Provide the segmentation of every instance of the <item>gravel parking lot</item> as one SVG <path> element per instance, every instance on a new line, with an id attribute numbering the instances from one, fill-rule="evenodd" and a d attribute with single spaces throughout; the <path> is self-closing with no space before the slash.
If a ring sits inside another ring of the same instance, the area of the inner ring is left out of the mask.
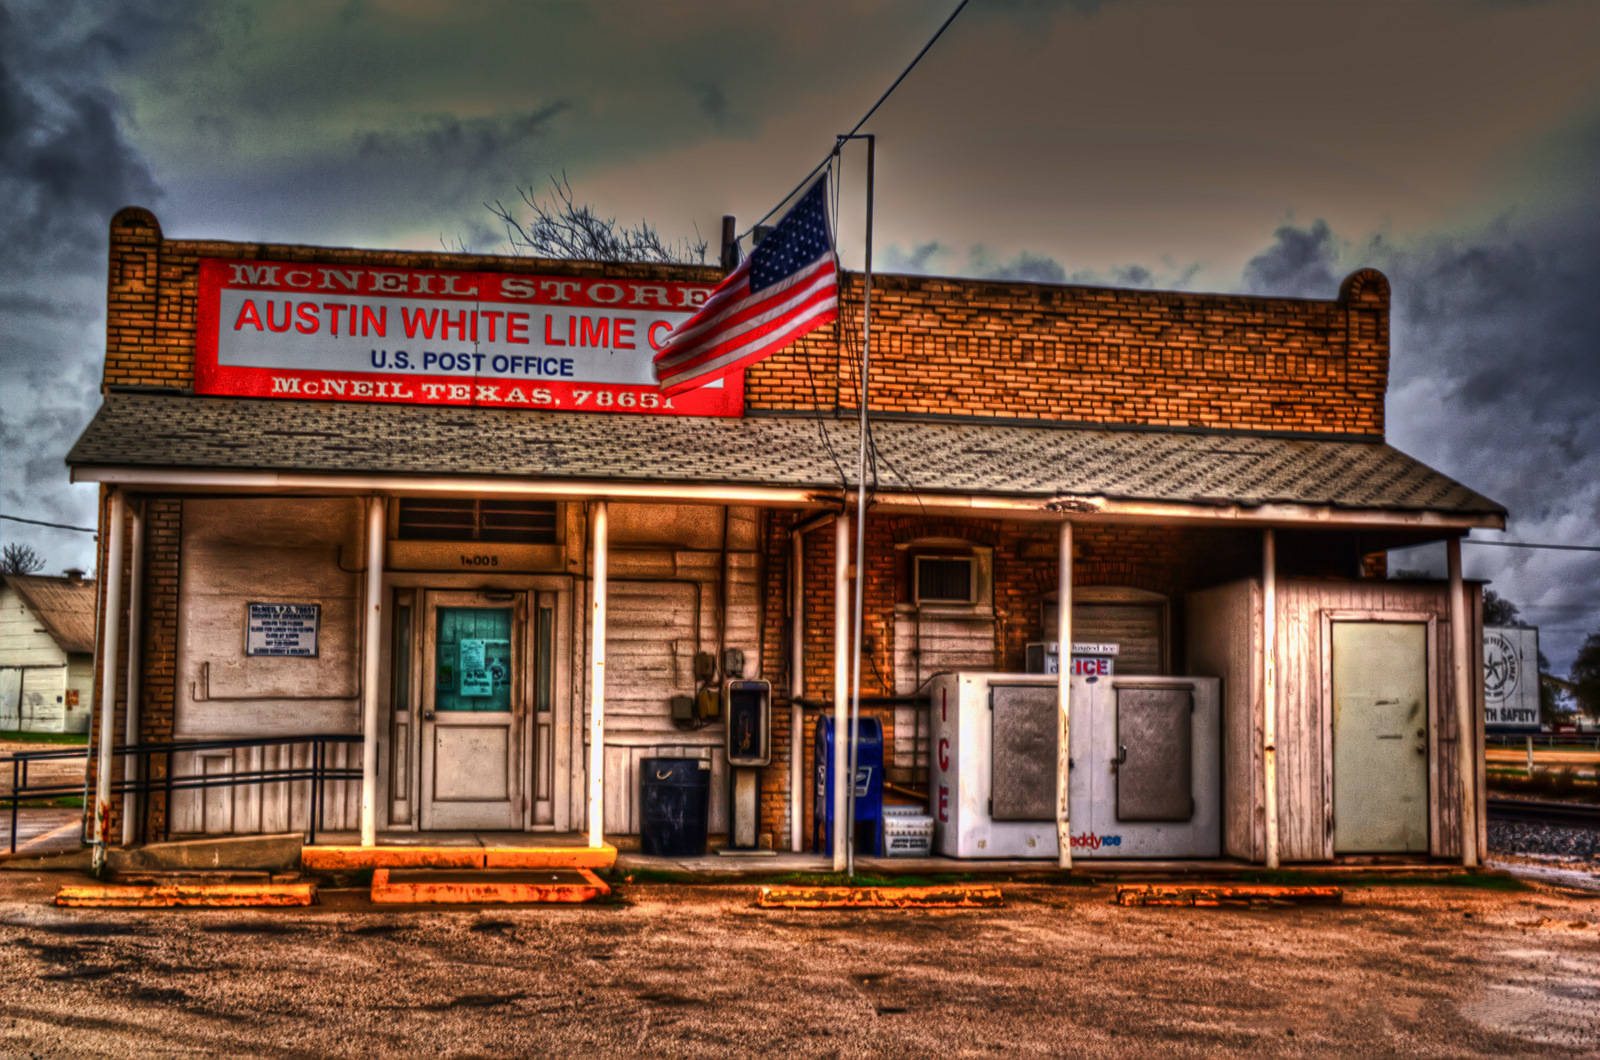
<path id="1" fill-rule="evenodd" d="M 1352 887 L 1343 907 L 1188 909 L 1117 908 L 1110 887 L 1007 884 L 1005 909 L 957 912 L 763 912 L 752 907 L 753 886 L 622 885 L 620 900 L 600 907 L 373 911 L 353 892 L 326 894 L 323 906 L 295 911 L 72 911 L 47 904 L 60 878 L 6 872 L 0 881 L 0 1054 L 16 1057 L 166 1055 L 295 1057 L 790 1053 L 802 1055 L 1212 1055 L 1217 1053 L 1471 1056 L 1600 1055 L 1600 899 L 1544 887 L 1513 892 L 1434 886 Z"/>

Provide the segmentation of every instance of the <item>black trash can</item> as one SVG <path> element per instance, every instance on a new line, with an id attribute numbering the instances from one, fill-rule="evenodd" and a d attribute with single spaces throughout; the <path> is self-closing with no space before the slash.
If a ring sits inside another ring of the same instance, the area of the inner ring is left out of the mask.
<path id="1" fill-rule="evenodd" d="M 645 758 L 640 761 L 641 852 L 646 855 L 674 857 L 704 856 L 707 849 L 710 774 L 709 761 L 690 758 Z"/>

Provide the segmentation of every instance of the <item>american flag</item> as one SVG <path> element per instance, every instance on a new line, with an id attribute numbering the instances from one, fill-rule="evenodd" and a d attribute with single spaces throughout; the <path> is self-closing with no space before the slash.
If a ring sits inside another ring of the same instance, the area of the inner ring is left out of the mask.
<path id="1" fill-rule="evenodd" d="M 837 263 L 827 222 L 825 177 L 820 177 L 754 250 L 717 288 L 694 315 L 667 335 L 653 363 L 659 386 L 667 396 L 694 388 L 751 365 L 837 317 Z"/>

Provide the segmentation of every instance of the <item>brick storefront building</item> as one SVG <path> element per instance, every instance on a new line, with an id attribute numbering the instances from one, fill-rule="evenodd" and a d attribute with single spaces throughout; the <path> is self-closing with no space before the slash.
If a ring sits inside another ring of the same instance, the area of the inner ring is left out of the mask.
<path id="1" fill-rule="evenodd" d="M 1195 785 L 1216 785 L 1215 853 L 1264 864 L 1379 852 L 1473 861 L 1482 844 L 1481 705 L 1477 701 L 1478 592 L 1460 581 L 1457 539 L 1473 527 L 1503 527 L 1504 509 L 1384 444 L 1390 290 L 1378 272 L 1355 272 L 1329 302 L 877 275 L 872 294 L 871 448 L 862 641 L 848 652 L 851 563 L 836 562 L 855 508 L 862 276 L 842 276 L 839 323 L 670 410 L 648 384 L 649 342 L 721 279 L 716 270 L 166 239 L 150 213 L 130 207 L 112 221 L 103 407 L 68 457 L 75 480 L 102 484 L 102 591 L 100 642 L 118 653 L 100 679 L 112 746 L 170 741 L 196 744 L 144 767 L 184 777 L 302 767 L 315 753 L 348 773 L 321 792 L 321 826 L 374 840 L 403 831 L 580 833 L 627 845 L 641 832 L 640 762 L 661 756 L 703 759 L 711 774 L 710 832 L 796 850 L 813 836 L 815 721 L 835 715 L 852 653 L 859 657 L 862 712 L 881 721 L 889 795 L 939 814 L 930 688 L 944 672 L 1017 674 L 1060 627 L 1114 655 L 1119 676 L 1214 682 L 1217 717 L 1194 739 Z M 305 829 L 310 788 L 298 781 L 108 797 L 108 837 Z M 700 695 L 739 673 L 728 649 L 743 653 L 743 676 L 771 682 L 771 761 L 758 771 L 758 816 L 730 822 L 725 712 Z M 1416 795 L 1373 786 L 1357 744 L 1403 722 Z M 1449 584 L 1385 581 L 1384 549 L 1442 539 L 1452 543 Z M 1357 680 L 1357 658 L 1387 660 L 1415 701 L 1405 719 L 1361 719 L 1345 702 L 1389 702 Z M 97 753 L 118 782 L 135 759 Z M 1068 678 L 1034 680 L 1071 699 Z"/>

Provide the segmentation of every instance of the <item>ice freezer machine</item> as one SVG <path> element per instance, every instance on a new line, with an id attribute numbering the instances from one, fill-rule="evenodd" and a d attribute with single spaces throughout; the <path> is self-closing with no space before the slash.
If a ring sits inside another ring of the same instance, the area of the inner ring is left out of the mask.
<path id="1" fill-rule="evenodd" d="M 1216 678 L 1130 676 L 1072 677 L 1069 800 L 1073 857 L 1216 857 L 1221 853 L 1220 683 Z M 942 855 L 967 858 L 1056 858 L 1056 676 L 1031 674 L 957 673 L 940 677 L 932 685 L 930 779 L 936 850 Z"/>

